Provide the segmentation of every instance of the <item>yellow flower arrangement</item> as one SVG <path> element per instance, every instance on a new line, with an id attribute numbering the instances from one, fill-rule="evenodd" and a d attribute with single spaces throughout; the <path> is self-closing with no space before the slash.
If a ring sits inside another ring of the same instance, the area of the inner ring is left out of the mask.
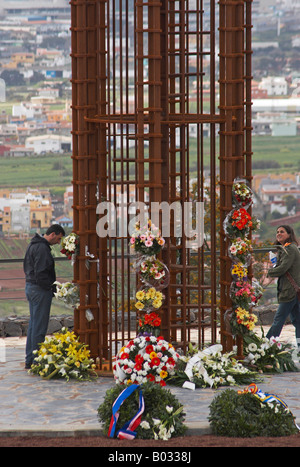
<path id="1" fill-rule="evenodd" d="M 238 334 L 242 334 L 245 332 L 249 331 L 253 331 L 254 328 L 258 319 L 256 315 L 248 311 L 241 307 L 237 307 L 233 315 L 232 319 L 232 323 L 233 327 Z"/>
<path id="2" fill-rule="evenodd" d="M 35 357 L 34 362 L 29 372 L 33 374 L 37 374 L 45 379 L 59 378 L 85 380 L 90 379 L 91 376 L 95 376 L 94 370 L 96 367 L 93 361 L 90 357 L 90 352 L 85 344 L 80 343 L 77 336 L 72 332 L 63 327 L 60 333 L 56 333 L 52 336 L 47 336 L 45 340 L 35 352 Z"/>
<path id="3" fill-rule="evenodd" d="M 247 277 L 248 271 L 248 269 L 240 262 L 239 262 L 232 267 L 231 272 L 232 276 L 237 278 L 237 279 L 241 280 Z"/>
<path id="4" fill-rule="evenodd" d="M 151 288 L 145 288 L 140 290 L 136 292 L 136 296 L 137 302 L 135 303 L 135 307 L 140 311 L 145 311 L 148 309 L 152 308 L 159 309 L 162 305 L 164 299 L 164 295 L 159 291 L 158 291 L 153 287 L 149 287 Z"/>

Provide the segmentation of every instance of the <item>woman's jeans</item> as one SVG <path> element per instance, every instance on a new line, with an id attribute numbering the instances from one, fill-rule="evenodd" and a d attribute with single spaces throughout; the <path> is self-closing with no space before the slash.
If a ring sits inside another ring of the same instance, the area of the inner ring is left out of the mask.
<path id="1" fill-rule="evenodd" d="M 295 328 L 296 339 L 298 347 L 300 347 L 300 308 L 297 296 L 291 301 L 289 302 L 280 303 L 276 312 L 273 323 L 266 336 L 267 338 L 276 337 L 280 335 L 282 328 L 288 316 L 290 315 L 291 321 Z"/>
<path id="2" fill-rule="evenodd" d="M 26 283 L 25 291 L 29 306 L 30 314 L 29 325 L 27 333 L 26 352 L 26 356 L 25 361 L 26 365 L 31 365 L 35 357 L 33 351 L 38 349 L 39 344 L 44 342 L 47 331 L 49 321 L 51 304 L 53 295 L 52 290 L 45 290 L 37 285 L 29 283 Z"/>

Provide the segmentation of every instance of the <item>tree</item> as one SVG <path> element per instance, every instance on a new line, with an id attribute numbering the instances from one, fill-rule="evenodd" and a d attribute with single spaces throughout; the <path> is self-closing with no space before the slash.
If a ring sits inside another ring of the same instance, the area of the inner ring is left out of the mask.
<path id="1" fill-rule="evenodd" d="M 286 195 L 282 198 L 286 206 L 287 210 L 288 214 L 289 213 L 294 209 L 296 209 L 297 203 L 297 199 L 292 195 Z"/>
<path id="2" fill-rule="evenodd" d="M 21 86 L 25 84 L 25 80 L 24 77 L 19 71 L 15 70 L 7 70 L 9 69 L 5 70 L 1 73 L 1 77 L 5 82 L 7 86 Z"/>

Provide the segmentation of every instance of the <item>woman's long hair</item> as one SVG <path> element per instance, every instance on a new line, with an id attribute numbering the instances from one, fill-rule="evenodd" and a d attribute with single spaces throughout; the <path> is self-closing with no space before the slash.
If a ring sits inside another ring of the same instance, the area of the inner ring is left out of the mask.
<path id="1" fill-rule="evenodd" d="M 299 245 L 299 243 L 297 239 L 294 231 L 292 227 L 288 225 L 281 225 L 277 227 L 277 231 L 280 228 L 284 228 L 285 230 L 289 235 L 289 241 L 292 243 L 296 243 L 294 244 Z M 279 245 L 281 243 L 276 241 L 275 245 Z"/>

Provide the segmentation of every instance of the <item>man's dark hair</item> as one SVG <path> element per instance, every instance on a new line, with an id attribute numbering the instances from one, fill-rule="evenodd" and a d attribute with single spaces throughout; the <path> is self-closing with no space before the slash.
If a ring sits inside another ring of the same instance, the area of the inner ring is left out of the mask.
<path id="1" fill-rule="evenodd" d="M 49 235 L 54 232 L 56 235 L 63 234 L 61 235 L 65 236 L 65 231 L 61 225 L 57 224 L 53 224 L 47 229 L 46 234 L 47 235 Z"/>

